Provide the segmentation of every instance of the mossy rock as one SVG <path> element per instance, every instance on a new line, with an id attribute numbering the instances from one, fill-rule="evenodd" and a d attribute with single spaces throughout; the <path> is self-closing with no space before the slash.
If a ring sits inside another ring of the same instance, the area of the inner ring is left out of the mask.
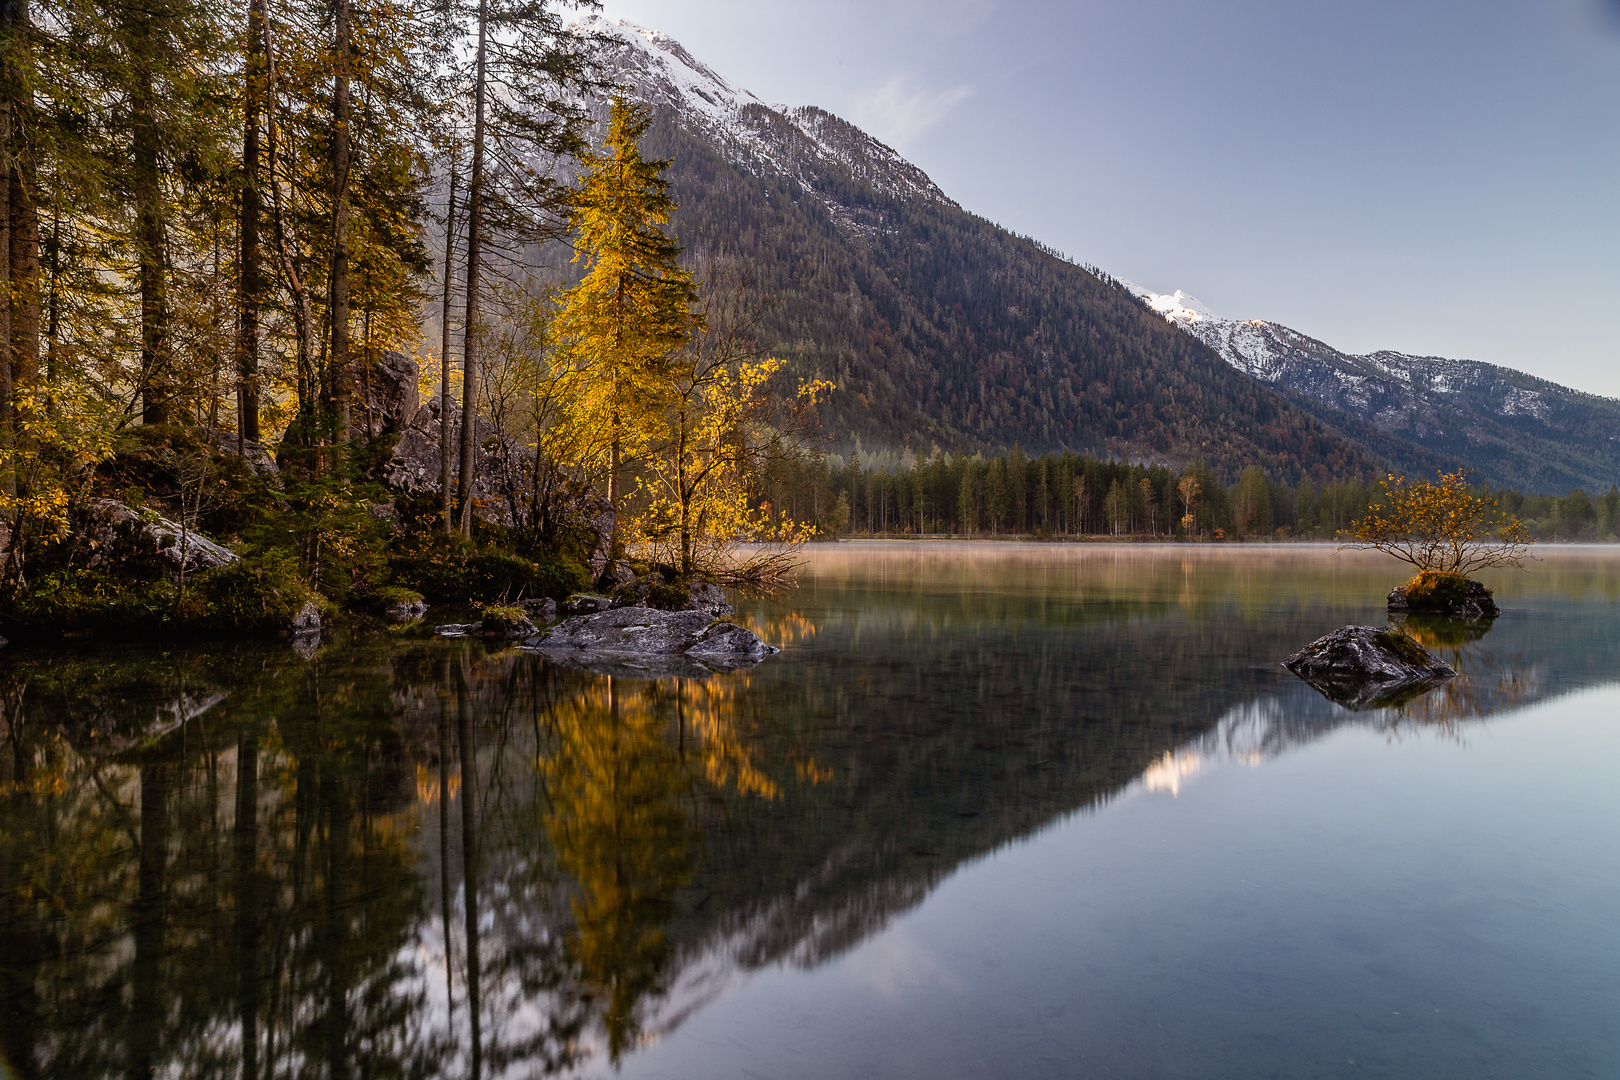
<path id="1" fill-rule="evenodd" d="M 492 605 L 483 609 L 479 630 L 481 636 L 494 638 L 509 639 L 525 638 L 535 635 L 538 631 L 523 608 L 515 606 Z"/>
<path id="2" fill-rule="evenodd" d="M 206 605 L 205 623 L 212 629 L 228 633 L 277 633 L 290 631 L 295 618 L 312 602 L 319 608 L 324 606 L 320 597 L 303 579 L 296 558 L 287 553 L 275 552 L 243 559 L 236 563 L 209 571 L 197 579 L 196 592 Z"/>
<path id="3" fill-rule="evenodd" d="M 1458 573 L 1426 570 L 1420 572 L 1391 592 L 1388 599 L 1390 611 L 1448 615 L 1463 618 L 1493 618 L 1501 614 L 1489 590 L 1482 583 Z"/>

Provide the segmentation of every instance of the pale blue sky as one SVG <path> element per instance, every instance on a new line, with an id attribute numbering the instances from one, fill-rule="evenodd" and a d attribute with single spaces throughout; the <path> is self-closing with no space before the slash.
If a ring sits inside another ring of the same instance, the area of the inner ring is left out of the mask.
<path id="1" fill-rule="evenodd" d="M 1599 393 L 1620 397 L 1620 0 L 1344 0 L 1086 0 L 1014 3 L 1003 0 L 611 0 L 605 13 L 666 31 L 722 74 L 769 101 L 826 106 L 892 143 L 968 209 L 1158 292 L 1185 290 L 1225 316 L 1276 320 L 1352 352 L 1385 349 L 1488 360 Z"/>

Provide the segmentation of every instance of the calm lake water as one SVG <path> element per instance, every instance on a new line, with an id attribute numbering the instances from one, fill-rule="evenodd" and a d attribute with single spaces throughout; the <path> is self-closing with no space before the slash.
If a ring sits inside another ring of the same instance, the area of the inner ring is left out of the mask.
<path id="1" fill-rule="evenodd" d="M 1345 623 L 1385 623 L 1382 595 L 1404 575 L 1388 559 L 1316 548 L 876 544 L 815 548 L 793 595 L 742 606 L 741 617 L 785 650 L 753 670 L 698 679 L 609 677 L 475 642 L 334 634 L 308 657 L 283 644 L 5 651 L 0 658 L 0 1057 L 12 1077 L 1046 1077 L 1616 1077 L 1620 1064 L 1620 550 L 1559 548 L 1527 572 L 1490 576 L 1505 615 L 1486 633 L 1457 624 L 1412 625 L 1461 675 L 1397 709 L 1346 712 L 1292 677 L 1277 662 L 1298 646 Z"/>

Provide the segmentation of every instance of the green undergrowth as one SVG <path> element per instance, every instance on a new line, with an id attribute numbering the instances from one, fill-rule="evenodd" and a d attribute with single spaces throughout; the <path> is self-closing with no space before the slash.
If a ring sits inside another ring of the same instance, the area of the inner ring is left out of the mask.
<path id="1" fill-rule="evenodd" d="M 437 537 L 425 544 L 392 554 L 387 561 L 388 584 L 417 591 L 432 604 L 467 602 L 493 604 L 514 600 L 550 597 L 560 600 L 591 587 L 591 577 L 582 565 L 564 555 L 531 559 L 499 549 L 477 549 L 458 540 Z"/>

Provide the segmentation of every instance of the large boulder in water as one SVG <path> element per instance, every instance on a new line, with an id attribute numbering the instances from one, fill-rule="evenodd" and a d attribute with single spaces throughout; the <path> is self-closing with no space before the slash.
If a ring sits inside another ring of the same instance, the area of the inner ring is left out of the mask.
<path id="1" fill-rule="evenodd" d="M 1460 574 L 1431 571 L 1423 571 L 1391 591 L 1388 597 L 1388 610 L 1394 613 L 1416 613 L 1441 615 L 1464 619 L 1495 618 L 1501 614 L 1490 591 L 1483 583 Z"/>
<path id="2" fill-rule="evenodd" d="M 578 615 L 565 620 L 527 646 L 581 666 L 592 666 L 595 660 L 621 665 L 626 659 L 649 660 L 682 661 L 676 666 L 726 670 L 752 665 L 780 650 L 762 641 L 752 631 L 699 610 L 665 611 L 643 607 L 621 607 L 593 614 Z"/>
<path id="3" fill-rule="evenodd" d="M 1411 637 L 1395 629 L 1365 626 L 1349 626 L 1317 639 L 1282 661 L 1285 667 L 1334 702 L 1352 709 L 1392 706 L 1419 694 L 1441 681 L 1455 676 L 1456 672 Z"/>

